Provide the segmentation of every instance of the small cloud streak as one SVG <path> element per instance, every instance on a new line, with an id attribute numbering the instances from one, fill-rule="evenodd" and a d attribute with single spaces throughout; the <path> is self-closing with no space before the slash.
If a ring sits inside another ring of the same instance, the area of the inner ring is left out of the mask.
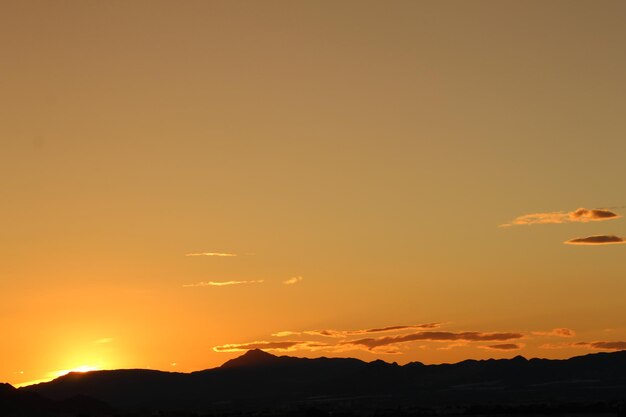
<path id="1" fill-rule="evenodd" d="M 184 255 L 188 257 L 197 256 L 201 256 L 220 257 L 235 257 L 239 255 L 231 253 L 210 252 L 201 252 L 199 253 L 189 253 Z"/>
<path id="2" fill-rule="evenodd" d="M 596 235 L 587 237 L 571 239 L 564 242 L 564 244 L 575 245 L 601 245 L 618 244 L 622 244 L 626 243 L 626 239 L 613 235 Z"/>
<path id="3" fill-rule="evenodd" d="M 496 344 L 492 345 L 482 346 L 481 347 L 485 349 L 496 350 L 506 350 L 504 351 L 513 350 L 518 350 L 522 348 L 522 345 L 513 343 L 508 343 L 504 344 Z"/>
<path id="4" fill-rule="evenodd" d="M 99 344 L 105 344 L 110 343 L 114 341 L 114 338 L 100 338 L 102 339 L 95 340 L 94 343 Z"/>
<path id="5" fill-rule="evenodd" d="M 556 328 L 549 331 L 538 331 L 532 332 L 533 335 L 542 336 L 546 336 L 551 337 L 549 336 L 560 337 L 573 337 L 576 335 L 575 331 L 567 328 Z"/>
<path id="6" fill-rule="evenodd" d="M 589 345 L 594 349 L 613 350 L 626 350 L 626 341 L 599 341 L 597 342 L 593 342 Z"/>
<path id="7" fill-rule="evenodd" d="M 303 280 L 303 277 L 301 276 L 296 276 L 298 277 L 293 277 L 287 280 L 283 281 L 283 284 L 288 285 L 293 285 Z"/>
<path id="8" fill-rule="evenodd" d="M 602 350 L 626 350 L 626 341 L 597 341 L 593 342 L 578 342 L 571 345 L 579 347 L 586 347 L 591 349 Z"/>
<path id="9" fill-rule="evenodd" d="M 626 341 L 600 341 L 588 342 L 582 341 L 580 342 L 563 343 L 553 344 L 545 344 L 540 346 L 540 348 L 545 349 L 553 349 L 576 348 L 584 348 L 598 350 L 626 350 Z"/>
<path id="10" fill-rule="evenodd" d="M 272 336 L 279 337 L 297 336 L 301 335 L 318 336 L 340 338 L 357 335 L 363 335 L 373 333 L 387 332 L 400 331 L 414 329 L 432 329 L 440 327 L 441 323 L 424 323 L 426 324 L 406 325 L 398 325 L 379 328 L 375 328 L 355 330 L 343 330 L 329 329 L 317 330 L 295 331 L 283 331 L 272 334 Z"/>
<path id="11" fill-rule="evenodd" d="M 424 323 L 426 324 L 408 325 L 401 325 L 391 326 L 379 328 L 374 328 L 363 330 L 357 333 L 352 333 L 354 334 L 373 333 L 395 331 L 401 330 L 416 329 L 430 329 L 439 328 L 441 325 L 441 323 Z"/>
<path id="12" fill-rule="evenodd" d="M 580 222 L 584 223 L 594 221 L 603 221 L 617 219 L 622 216 L 609 210 L 603 209 L 592 209 L 580 208 L 571 212 L 556 212 L 536 213 L 523 215 L 516 218 L 509 223 L 500 225 L 500 227 L 507 227 L 521 225 L 548 224 L 558 224 L 576 222 Z"/>
<path id="13" fill-rule="evenodd" d="M 190 284 L 183 284 L 182 287 L 197 287 L 218 286 L 216 287 L 223 286 L 235 285 L 250 284 L 263 283 L 265 280 L 251 280 L 247 281 L 215 281 L 201 282 Z"/>
<path id="14" fill-rule="evenodd" d="M 213 351 L 222 353 L 225 352 L 237 352 L 255 349 L 287 351 L 300 350 L 315 350 L 321 348 L 331 347 L 331 346 L 321 343 L 306 341 L 255 341 L 241 344 L 227 344 L 213 347 Z"/>
<path id="15" fill-rule="evenodd" d="M 565 348 L 573 346 L 572 345 L 572 343 L 547 343 L 539 346 L 540 349 L 561 349 Z"/>

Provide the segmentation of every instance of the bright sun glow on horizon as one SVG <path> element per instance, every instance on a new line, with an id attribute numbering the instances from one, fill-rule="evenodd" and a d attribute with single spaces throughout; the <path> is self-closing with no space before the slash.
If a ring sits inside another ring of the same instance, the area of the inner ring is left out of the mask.
<path id="1" fill-rule="evenodd" d="M 98 366 L 86 365 L 82 365 L 71 369 L 52 371 L 47 373 L 47 377 L 15 384 L 14 385 L 16 388 L 32 385 L 51 381 L 55 379 L 66 375 L 73 372 L 81 373 L 85 373 L 100 370 L 104 368 Z"/>
<path id="2" fill-rule="evenodd" d="M 67 370 L 62 370 L 56 371 L 52 373 L 55 377 L 58 377 L 66 375 L 72 372 L 85 373 L 87 372 L 99 370 L 100 368 L 96 366 L 84 365 L 78 367 Z"/>

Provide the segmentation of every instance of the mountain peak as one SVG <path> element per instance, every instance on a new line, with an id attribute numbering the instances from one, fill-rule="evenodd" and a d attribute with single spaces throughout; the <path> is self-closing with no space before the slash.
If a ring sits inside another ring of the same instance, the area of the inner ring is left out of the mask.
<path id="1" fill-rule="evenodd" d="M 0 394 L 2 393 L 15 392 L 18 390 L 10 384 L 6 383 L 0 383 Z"/>
<path id="2" fill-rule="evenodd" d="M 224 368 L 251 367 L 270 364 L 276 362 L 279 358 L 276 356 L 266 352 L 260 349 L 253 349 L 248 351 L 242 355 L 234 359 L 232 359 L 224 363 L 221 367 Z"/>

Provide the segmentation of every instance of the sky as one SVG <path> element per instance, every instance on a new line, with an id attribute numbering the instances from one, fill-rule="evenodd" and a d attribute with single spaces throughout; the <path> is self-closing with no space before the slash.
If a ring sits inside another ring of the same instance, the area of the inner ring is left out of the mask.
<path id="1" fill-rule="evenodd" d="M 17 385 L 52 378 L 70 370 L 144 368 L 186 372 L 215 367 L 251 348 L 300 357 L 337 356 L 384 361 L 438 363 L 514 356 L 560 358 L 626 348 L 626 230 L 624 189 L 626 144 L 626 3 L 619 1 L 192 1 L 56 1 L 8 0 L 0 3 L 0 230 L 0 380 Z"/>

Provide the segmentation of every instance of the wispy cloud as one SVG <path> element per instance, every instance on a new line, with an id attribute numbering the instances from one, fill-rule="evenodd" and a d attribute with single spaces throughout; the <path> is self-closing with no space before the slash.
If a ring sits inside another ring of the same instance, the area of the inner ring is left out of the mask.
<path id="1" fill-rule="evenodd" d="M 567 328 L 556 328 L 549 331 L 540 331 L 530 332 L 534 335 L 541 336 L 546 336 L 551 337 L 549 336 L 558 337 L 572 337 L 576 335 L 575 331 Z"/>
<path id="2" fill-rule="evenodd" d="M 230 352 L 254 349 L 260 349 L 289 351 L 306 350 L 311 351 L 344 352 L 356 350 L 363 350 L 378 354 L 401 354 L 410 348 L 409 342 L 422 342 L 412 347 L 420 349 L 429 348 L 430 341 L 437 344 L 432 348 L 441 349 L 450 349 L 455 347 L 471 345 L 477 348 L 501 350 L 513 350 L 522 349 L 525 345 L 519 340 L 532 337 L 532 333 L 512 332 L 488 332 L 468 331 L 460 332 L 436 331 L 428 330 L 440 327 L 441 323 L 426 323 L 411 325 L 397 325 L 381 327 L 374 327 L 356 330 L 337 330 L 333 329 L 298 331 L 283 331 L 272 334 L 273 337 L 295 337 L 290 340 L 266 340 L 243 343 L 219 345 L 212 348 L 217 352 Z M 547 333 L 564 334 L 570 330 L 559 328 Z M 363 335 L 375 335 L 387 332 L 391 334 L 374 337 L 363 337 Z M 320 337 L 331 337 L 323 341 L 315 340 Z"/>
<path id="3" fill-rule="evenodd" d="M 626 243 L 626 239 L 613 235 L 596 235 L 587 237 L 571 239 L 563 243 L 573 245 L 601 245 L 618 244 L 622 244 Z"/>
<path id="4" fill-rule="evenodd" d="M 589 342 L 581 341 L 579 342 L 560 343 L 552 344 L 545 344 L 540 346 L 540 348 L 545 349 L 551 349 L 578 348 L 582 348 L 598 350 L 626 350 L 626 341 L 599 341 Z"/>
<path id="5" fill-rule="evenodd" d="M 292 285 L 297 283 L 303 280 L 303 277 L 301 276 L 296 276 L 298 277 L 293 277 L 284 281 L 283 280 L 283 284 L 288 285 Z"/>
<path id="6" fill-rule="evenodd" d="M 227 344 L 213 347 L 214 352 L 234 352 L 245 351 L 255 349 L 289 351 L 296 350 L 315 350 L 321 348 L 332 347 L 330 346 L 319 342 L 303 341 L 256 341 L 252 342 L 237 344 Z"/>
<path id="7" fill-rule="evenodd" d="M 593 349 L 604 350 L 626 350 L 626 341 L 595 341 L 597 342 L 586 343 L 585 345 Z M 580 342 L 583 343 L 585 342 Z"/>
<path id="8" fill-rule="evenodd" d="M 573 346 L 572 345 L 571 343 L 546 343 L 539 346 L 540 349 L 561 349 L 569 347 Z"/>
<path id="9" fill-rule="evenodd" d="M 94 341 L 94 343 L 99 344 L 105 344 L 110 343 L 114 341 L 114 338 L 106 337 L 108 338 L 102 338 Z"/>
<path id="10" fill-rule="evenodd" d="M 612 211 L 605 209 L 592 209 L 580 208 L 574 211 L 568 212 L 561 211 L 557 212 L 533 213 L 520 216 L 514 219 L 509 223 L 500 225 L 500 227 L 507 227 L 519 225 L 552 224 L 558 224 L 576 222 L 606 221 L 607 220 L 617 219 L 622 216 Z"/>
<path id="11" fill-rule="evenodd" d="M 193 287 L 220 286 L 239 285 L 246 284 L 250 284 L 263 283 L 265 280 L 249 280 L 247 281 L 213 281 L 201 282 L 189 284 L 183 284 L 182 287 Z"/>
<path id="12" fill-rule="evenodd" d="M 235 257 L 239 255 L 232 253 L 211 252 L 200 252 L 198 253 L 188 253 L 184 255 L 189 257 L 196 256 L 200 256 L 219 257 Z"/>
<path id="13" fill-rule="evenodd" d="M 424 323 L 426 324 L 404 325 L 399 325 L 377 328 L 354 330 L 345 330 L 327 329 L 317 330 L 295 331 L 283 331 L 272 334 L 272 336 L 281 337 L 285 337 L 298 335 L 321 336 L 326 337 L 343 338 L 348 336 L 363 335 L 373 333 L 400 331 L 412 329 L 432 329 L 440 327 L 441 323 Z"/>
<path id="14" fill-rule="evenodd" d="M 374 328 L 358 331 L 354 331 L 350 334 L 362 334 L 371 333 L 386 332 L 402 330 L 415 329 L 430 329 L 439 328 L 441 325 L 441 323 L 424 323 L 426 324 L 406 325 L 402 325 L 390 326 L 378 328 Z"/>
<path id="15" fill-rule="evenodd" d="M 494 345 L 481 346 L 481 348 L 493 350 L 506 350 L 504 351 L 513 350 L 518 350 L 524 347 L 520 344 L 514 343 L 506 343 L 504 344 L 492 344 Z"/>
<path id="16" fill-rule="evenodd" d="M 512 351 L 524 349 L 526 340 L 540 340 L 544 338 L 574 338 L 577 332 L 569 328 L 561 327 L 543 331 L 522 332 L 512 331 L 498 332 L 462 331 L 456 332 L 450 331 L 428 330 L 440 327 L 441 322 L 409 325 L 398 325 L 352 330 L 337 330 L 333 329 L 298 331 L 283 331 L 272 334 L 274 338 L 295 337 L 289 340 L 281 339 L 257 340 L 250 342 L 225 344 L 212 347 L 215 352 L 236 352 L 254 349 L 272 350 L 285 352 L 300 351 L 321 351 L 334 353 L 361 350 L 377 354 L 401 354 L 411 349 L 450 349 L 461 346 L 498 351 Z M 570 341 L 539 345 L 543 349 L 560 349 L 573 348 L 597 350 L 626 350 L 626 341 Z M 331 337 L 320 341 L 319 337 Z M 363 335 L 372 335 L 377 337 L 363 337 Z M 392 334 L 377 335 L 388 332 Z"/>
<path id="17" fill-rule="evenodd" d="M 369 350 L 373 350 L 382 346 L 386 346 L 395 345 L 408 342 L 417 341 L 461 341 L 465 342 L 488 341 L 505 341 L 524 338 L 524 334 L 511 332 L 501 333 L 467 332 L 418 332 L 404 335 L 360 339 L 342 342 L 345 345 L 351 345 L 357 347 L 363 347 Z"/>

